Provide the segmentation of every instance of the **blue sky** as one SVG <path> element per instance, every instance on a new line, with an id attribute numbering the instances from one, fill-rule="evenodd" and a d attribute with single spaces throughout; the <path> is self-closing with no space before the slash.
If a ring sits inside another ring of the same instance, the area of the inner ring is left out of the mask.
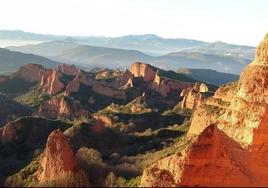
<path id="1" fill-rule="evenodd" d="M 213 42 L 218 40 L 233 43 L 252 45 L 256 46 L 268 30 L 268 0 L 41 0 L 1 0 L 0 13 L 0 29 L 19 29 L 32 32 L 43 33 L 71 35 L 87 35 L 110 36 L 118 36 L 132 34 L 142 34 L 153 33 L 166 38 L 190 38 Z"/>

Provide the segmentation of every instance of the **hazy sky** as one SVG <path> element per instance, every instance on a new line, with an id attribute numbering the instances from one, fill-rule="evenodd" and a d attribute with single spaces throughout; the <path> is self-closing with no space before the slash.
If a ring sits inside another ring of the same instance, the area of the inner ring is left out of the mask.
<path id="1" fill-rule="evenodd" d="M 268 0 L 0 0 L 0 29 L 19 29 L 31 32 L 70 35 L 87 35 L 118 36 L 132 34 L 142 34 L 153 33 L 166 38 L 190 38 L 208 41 L 215 41 L 219 40 L 227 42 L 252 45 L 257 45 L 268 30 Z"/>

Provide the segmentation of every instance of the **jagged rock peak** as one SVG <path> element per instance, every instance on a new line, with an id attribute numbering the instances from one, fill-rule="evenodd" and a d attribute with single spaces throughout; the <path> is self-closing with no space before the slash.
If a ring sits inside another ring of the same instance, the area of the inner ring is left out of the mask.
<path id="1" fill-rule="evenodd" d="M 262 42 L 261 40 L 261 42 L 256 50 L 256 52 L 255 63 L 264 64 L 268 64 L 268 33 L 267 33 L 263 40 Z"/>
<path id="2" fill-rule="evenodd" d="M 64 135 L 60 130 L 56 130 L 51 133 L 48 138 L 46 146 L 45 157 L 42 165 L 44 170 L 42 174 L 41 179 L 50 180 L 56 178 L 58 174 L 62 173 L 65 171 L 76 171 L 77 169 L 75 158 L 72 150 L 68 142 L 66 137 Z"/>
<path id="3" fill-rule="evenodd" d="M 131 65 L 130 72 L 136 77 L 142 77 L 144 81 L 153 81 L 155 77 L 157 70 L 158 69 L 148 64 L 142 63 L 140 62 L 136 62 Z"/>

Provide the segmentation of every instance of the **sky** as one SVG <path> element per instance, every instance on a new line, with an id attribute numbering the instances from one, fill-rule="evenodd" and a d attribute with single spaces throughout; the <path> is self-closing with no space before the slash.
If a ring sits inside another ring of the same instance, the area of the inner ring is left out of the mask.
<path id="1" fill-rule="evenodd" d="M 221 41 L 237 44 L 251 45 L 256 46 L 268 31 L 268 0 L 0 0 L 0 29 L 15 30 L 19 29 L 24 31 L 47 34 L 86 36 L 107 36 L 114 37 L 132 34 L 156 34 L 165 38 L 181 38 L 196 39 L 210 42 Z"/>

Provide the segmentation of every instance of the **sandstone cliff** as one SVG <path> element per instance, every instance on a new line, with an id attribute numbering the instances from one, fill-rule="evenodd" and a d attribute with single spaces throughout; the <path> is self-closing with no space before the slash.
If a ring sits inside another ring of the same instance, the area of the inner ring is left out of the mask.
<path id="1" fill-rule="evenodd" d="M 180 95 L 182 97 L 183 97 L 181 104 L 181 107 L 184 108 L 191 109 L 195 109 L 203 102 L 205 97 L 204 92 L 205 94 L 208 90 L 208 88 L 205 84 L 201 83 L 197 83 L 192 87 L 190 87 L 186 89 L 183 89 Z"/>
<path id="2" fill-rule="evenodd" d="M 29 82 L 40 82 L 42 78 L 42 77 L 46 70 L 42 65 L 33 64 L 30 64 L 23 66 L 15 73 L 14 72 L 14 76 L 18 77 L 25 80 Z"/>
<path id="3" fill-rule="evenodd" d="M 162 97 L 166 97 L 173 91 L 180 91 L 193 85 L 192 83 L 189 83 L 173 79 L 168 77 L 162 76 L 160 75 L 159 70 L 158 70 L 155 75 L 155 77 L 153 81 L 152 88 L 154 90 L 158 92 Z"/>
<path id="4" fill-rule="evenodd" d="M 153 81 L 155 77 L 157 69 L 155 67 L 148 65 L 150 64 L 145 64 L 140 62 L 136 62 L 131 65 L 130 72 L 136 77 L 142 77 L 144 81 Z"/>
<path id="5" fill-rule="evenodd" d="M 51 132 L 48 138 L 46 146 L 45 155 L 41 162 L 42 170 L 39 174 L 39 180 L 42 184 L 46 182 L 51 184 L 54 186 L 88 186 L 88 180 L 85 172 L 80 169 L 77 164 L 75 156 L 71 147 L 66 138 L 62 132 L 58 130 Z"/>
<path id="6" fill-rule="evenodd" d="M 83 109 L 79 103 L 70 99 L 67 97 L 64 97 L 60 98 L 53 98 L 50 100 L 46 101 L 43 103 L 41 105 L 38 110 L 35 114 L 36 115 L 43 117 L 55 119 L 56 118 L 65 117 L 69 117 L 69 118 L 73 117 L 77 117 L 85 115 L 88 113 L 85 109 Z"/>
<path id="7" fill-rule="evenodd" d="M 76 68 L 76 67 L 75 65 L 71 65 L 61 64 L 58 68 L 58 70 L 62 72 L 64 74 L 70 76 L 74 76 L 80 72 L 80 70 Z"/>
<path id="8" fill-rule="evenodd" d="M 255 60 L 245 68 L 239 80 L 238 85 L 231 89 L 221 88 L 211 100 L 209 100 L 209 104 L 205 104 L 199 107 L 193 117 L 205 117 L 204 121 L 193 121 L 188 134 L 189 138 L 196 140 L 190 146 L 179 155 L 175 155 L 161 160 L 145 170 L 141 183 L 142 186 L 170 186 L 249 186 L 268 186 L 268 181 L 266 177 L 268 172 L 268 164 L 265 156 L 268 150 L 268 139 L 267 135 L 268 125 L 268 106 L 267 102 L 268 82 L 268 34 L 257 48 Z M 232 93 L 232 98 L 223 97 L 222 93 Z M 214 113 L 213 118 L 210 117 L 210 112 Z M 221 109 L 216 113 L 214 112 L 217 108 Z M 214 122 L 217 125 L 209 125 Z M 195 114 L 198 112 L 202 114 Z"/>
<path id="9" fill-rule="evenodd" d="M 43 75 L 40 84 L 45 90 L 49 95 L 53 95 L 57 94 L 63 90 L 65 86 L 60 80 L 61 77 L 63 76 L 62 73 L 55 69 L 49 69 L 51 70 L 47 70 Z"/>

